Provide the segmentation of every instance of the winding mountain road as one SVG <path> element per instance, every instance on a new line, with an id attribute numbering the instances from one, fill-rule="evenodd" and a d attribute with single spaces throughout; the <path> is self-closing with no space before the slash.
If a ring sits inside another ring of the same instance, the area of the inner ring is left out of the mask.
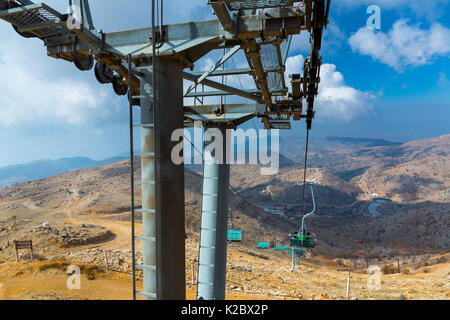
<path id="1" fill-rule="evenodd" d="M 66 210 L 67 222 L 74 224 L 91 224 L 103 226 L 114 234 L 116 236 L 111 240 L 103 243 L 88 245 L 87 247 L 105 250 L 109 250 L 124 249 L 129 250 L 131 247 L 131 223 L 127 221 L 119 221 L 109 220 L 90 215 L 84 215 L 80 217 L 77 207 L 82 197 L 79 192 L 78 187 L 81 175 L 78 174 L 73 183 L 72 188 L 70 191 L 72 195 L 72 202 Z M 138 222 L 136 225 L 136 234 L 139 235 L 140 231 Z"/>

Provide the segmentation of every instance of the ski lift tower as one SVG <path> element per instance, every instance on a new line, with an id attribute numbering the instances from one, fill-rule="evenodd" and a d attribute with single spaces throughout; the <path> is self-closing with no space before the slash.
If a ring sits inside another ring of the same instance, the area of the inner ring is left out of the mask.
<path id="1" fill-rule="evenodd" d="M 319 55 L 323 28 L 327 26 L 330 0 L 304 0 L 300 2 L 289 0 L 208 0 L 218 19 L 167 25 L 163 23 L 163 0 L 152 0 L 151 27 L 139 29 L 107 33 L 95 28 L 87 0 L 69 0 L 69 13 L 60 13 L 47 5 L 27 0 L 0 0 L 0 18 L 10 24 L 21 36 L 41 39 L 50 57 L 73 62 L 78 69 L 85 71 L 94 69 L 96 78 L 100 83 L 111 84 L 117 95 L 128 95 L 131 121 L 133 107 L 140 107 L 140 123 L 130 125 L 131 145 L 134 126 L 141 129 L 141 160 L 142 180 L 135 182 L 142 187 L 142 207 L 136 210 L 134 202 L 134 191 L 132 187 L 132 218 L 135 212 L 142 213 L 142 235 L 137 237 L 133 226 L 133 255 L 135 251 L 135 241 L 142 241 L 144 264 L 132 266 L 143 270 L 144 278 L 143 290 L 138 292 L 134 281 L 133 296 L 140 295 L 147 299 L 185 299 L 185 259 L 184 166 L 171 162 L 171 151 L 178 142 L 171 142 L 171 132 L 200 120 L 205 128 L 223 131 L 228 128 L 234 128 L 254 117 L 260 118 L 266 129 L 291 129 L 290 121 L 305 118 L 309 130 L 314 116 L 314 99 L 318 92 L 321 59 Z M 202 225 L 197 299 L 225 299 L 226 241 L 227 230 L 229 165 L 205 162 L 202 213 Z M 285 64 L 293 34 L 310 32 L 311 52 L 303 67 L 303 74 L 291 74 L 292 92 L 288 92 L 285 80 Z M 184 98 L 192 97 L 198 100 L 203 96 L 221 96 L 234 95 L 251 100 L 252 104 L 184 105 Z M 257 89 L 240 89 L 209 79 L 215 76 L 231 76 L 241 74 L 252 75 Z M 211 70 L 201 73 L 192 72 L 195 63 L 211 51 L 228 49 Z M 230 57 L 240 50 L 244 51 L 249 68 L 229 70 L 218 70 Z M 201 92 L 196 91 L 198 84 L 218 90 Z M 185 93 L 183 89 L 183 78 L 194 83 Z M 131 165 L 133 170 L 134 153 L 131 147 Z M 206 149 L 205 158 L 211 156 Z"/>

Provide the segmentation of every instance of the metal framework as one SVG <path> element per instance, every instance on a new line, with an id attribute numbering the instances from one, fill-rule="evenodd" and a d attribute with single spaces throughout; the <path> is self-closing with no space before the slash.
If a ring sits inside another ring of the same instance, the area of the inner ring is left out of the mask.
<path id="1" fill-rule="evenodd" d="M 139 106 L 141 111 L 141 124 L 130 124 L 131 142 L 134 127 L 140 127 L 142 139 L 141 148 L 142 180 L 135 182 L 142 186 L 142 207 L 136 208 L 132 193 L 133 239 L 133 253 L 136 240 L 142 240 L 144 261 L 140 266 L 133 263 L 134 268 L 142 268 L 144 273 L 144 290 L 138 292 L 134 284 L 134 295 L 139 294 L 148 299 L 185 299 L 184 212 L 184 166 L 171 163 L 170 152 L 175 143 L 169 142 L 173 130 L 188 126 L 195 121 L 201 121 L 206 128 L 234 128 L 254 117 L 260 118 L 266 129 L 290 129 L 292 120 L 305 119 L 310 130 L 314 115 L 314 99 L 318 92 L 321 59 L 320 54 L 323 28 L 327 26 L 331 0 L 303 0 L 298 6 L 291 0 L 208 0 L 217 19 L 167 25 L 163 24 L 163 0 L 152 0 L 152 27 L 107 33 L 95 28 L 87 0 L 69 0 L 70 9 L 68 14 L 63 14 L 42 3 L 35 3 L 29 0 L 0 0 L 0 18 L 10 24 L 21 36 L 41 39 L 50 57 L 72 62 L 82 71 L 94 69 L 96 78 L 100 83 L 111 84 L 117 95 L 129 95 L 131 121 L 133 106 Z M 213 183 L 203 191 L 202 228 L 200 254 L 198 299 L 225 299 L 227 202 L 229 165 L 224 164 L 204 165 L 205 185 L 209 177 Z M 305 61 L 303 74 L 291 74 L 292 92 L 288 92 L 285 80 L 285 65 L 293 35 L 309 31 L 311 40 L 311 53 Z M 249 104 L 183 105 L 183 98 L 191 97 L 198 101 L 202 98 L 212 96 L 223 97 L 229 95 L 235 95 L 253 101 Z M 256 89 L 237 88 L 212 80 L 211 77 L 238 75 L 252 75 Z M 205 72 L 193 72 L 194 63 L 215 49 L 228 50 L 211 69 Z M 244 53 L 249 67 L 229 70 L 220 67 L 241 49 Z M 142 213 L 143 229 L 141 238 L 134 235 L 134 212 Z M 194 83 L 183 93 L 183 78 Z M 212 88 L 217 91 L 197 91 L 199 86 Z M 135 157 L 131 148 L 131 163 Z"/>

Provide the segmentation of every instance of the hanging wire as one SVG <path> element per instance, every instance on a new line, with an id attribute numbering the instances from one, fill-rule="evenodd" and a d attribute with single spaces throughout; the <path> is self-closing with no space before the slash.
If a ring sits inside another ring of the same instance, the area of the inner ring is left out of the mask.
<path id="1" fill-rule="evenodd" d="M 134 179 L 135 179 L 134 172 L 134 134 L 133 127 L 134 123 L 133 116 L 133 101 L 132 78 L 133 77 L 132 70 L 132 54 L 128 55 L 129 87 L 128 97 L 129 101 L 130 137 L 130 152 L 131 188 L 131 216 L 132 250 L 132 277 L 133 295 L 132 293 L 133 300 L 136 300 L 136 264 L 135 241 L 135 202 Z"/>
<path id="2" fill-rule="evenodd" d="M 309 138 L 309 132 L 310 132 L 309 128 L 307 128 L 306 133 L 306 143 L 305 152 L 304 171 L 303 185 L 302 200 L 302 204 L 301 206 L 302 210 L 302 214 L 305 215 L 305 200 L 306 182 L 307 162 L 308 158 Z M 301 230 L 302 235 L 304 231 L 305 230 Z M 298 223 L 300 223 L 300 218 L 299 221 Z"/>
<path id="3" fill-rule="evenodd" d="M 255 213 L 257 213 L 256 210 L 257 207 L 253 204 L 251 203 L 247 200 L 236 190 L 230 182 L 229 185 L 229 186 L 233 193 L 246 203 L 253 207 L 255 211 Z M 202 152 L 192 143 L 192 141 L 185 136 L 184 137 L 192 146 L 202 157 L 202 161 L 204 161 Z"/>

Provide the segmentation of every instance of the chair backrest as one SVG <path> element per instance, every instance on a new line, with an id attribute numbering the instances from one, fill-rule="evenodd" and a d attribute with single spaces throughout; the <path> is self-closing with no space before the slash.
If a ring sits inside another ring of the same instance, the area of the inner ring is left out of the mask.
<path id="1" fill-rule="evenodd" d="M 268 249 L 269 247 L 269 243 L 267 242 L 258 242 L 257 248 L 262 249 Z"/>
<path id="2" fill-rule="evenodd" d="M 242 231 L 238 230 L 228 230 L 227 237 L 228 241 L 241 241 L 242 239 Z"/>

